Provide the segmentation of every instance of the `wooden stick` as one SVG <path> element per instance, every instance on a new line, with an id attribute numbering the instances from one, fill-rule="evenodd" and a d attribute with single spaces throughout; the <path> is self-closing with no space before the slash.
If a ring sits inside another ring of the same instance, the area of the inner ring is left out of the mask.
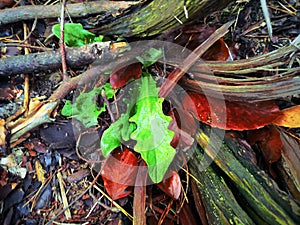
<path id="1" fill-rule="evenodd" d="M 63 77 L 63 81 L 65 81 L 69 79 L 67 72 L 66 52 L 65 49 L 64 32 L 64 24 L 65 12 L 66 0 L 63 0 L 61 6 L 62 4 L 61 8 L 60 25 L 60 43 L 59 41 L 61 55 L 62 61 L 62 67 Z"/>
<path id="2" fill-rule="evenodd" d="M 62 62 L 61 57 L 61 51 L 50 51 L 48 52 L 38 53 L 34 53 L 26 55 L 22 55 L 5 58 L 0 59 L 0 76 L 9 76 L 19 74 L 23 74 L 43 71 L 52 70 L 58 70 L 61 66 Z M 95 61 L 99 56 L 95 50 L 95 48 L 99 43 L 96 43 L 91 45 L 75 48 L 66 48 L 66 60 L 69 67 L 77 68 L 82 67 L 91 63 Z M 104 47 L 100 47 L 99 51 L 103 50 L 107 47 L 103 46 Z"/>
<path id="3" fill-rule="evenodd" d="M 20 21 L 25 20 L 32 20 L 36 18 L 38 19 L 53 18 L 58 18 L 60 15 L 60 5 L 37 5 L 35 6 L 31 5 L 26 6 L 22 6 L 13 8 L 5 9 L 0 10 L 0 24 L 2 25 L 6 24 Z M 133 5 L 137 4 L 136 2 L 128 1 L 105 1 L 101 0 L 103 1 L 98 1 L 81 3 L 71 4 L 67 4 L 67 8 L 69 13 L 71 17 L 75 18 L 87 16 L 94 14 L 99 14 L 103 12 L 107 12 L 116 13 L 121 9 L 125 9 Z"/>

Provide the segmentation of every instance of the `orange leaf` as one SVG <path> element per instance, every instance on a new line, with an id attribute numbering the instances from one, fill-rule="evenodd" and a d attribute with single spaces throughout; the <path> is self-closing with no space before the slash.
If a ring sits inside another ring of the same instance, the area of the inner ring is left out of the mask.
<path id="1" fill-rule="evenodd" d="M 174 199 L 178 199 L 180 195 L 181 191 L 181 181 L 179 176 L 177 172 L 173 171 L 169 171 L 166 175 L 167 178 L 162 181 L 156 185 L 163 191 L 163 192 Z"/>
<path id="2" fill-rule="evenodd" d="M 137 157 L 128 149 L 126 147 L 123 152 L 119 149 L 114 151 L 104 163 L 101 175 L 103 179 L 105 188 L 107 192 L 113 200 L 119 199 L 129 195 L 131 191 L 126 189 L 129 187 L 134 185 L 138 167 Z"/>
<path id="3" fill-rule="evenodd" d="M 201 94 L 191 92 L 185 95 L 182 101 L 185 110 L 189 111 L 196 119 L 213 127 L 217 127 L 221 129 L 232 130 L 248 130 L 257 129 L 265 126 L 272 123 L 281 113 L 278 107 L 275 103 L 275 101 L 253 102 L 231 101 L 225 101 L 215 98 L 205 96 Z"/>
<path id="4" fill-rule="evenodd" d="M 128 81 L 132 79 L 136 79 L 139 78 L 142 72 L 142 68 L 141 63 L 137 62 L 139 63 L 135 63 L 125 66 L 124 66 L 113 71 L 110 75 L 110 83 L 113 89 L 114 88 L 119 88 L 127 84 Z"/>
<path id="5" fill-rule="evenodd" d="M 292 128 L 296 128 L 300 127 L 300 105 L 297 105 L 290 108 L 282 110 L 282 115 L 280 115 L 274 122 L 273 120 L 273 124 L 275 124 L 279 126 L 282 126 Z"/>

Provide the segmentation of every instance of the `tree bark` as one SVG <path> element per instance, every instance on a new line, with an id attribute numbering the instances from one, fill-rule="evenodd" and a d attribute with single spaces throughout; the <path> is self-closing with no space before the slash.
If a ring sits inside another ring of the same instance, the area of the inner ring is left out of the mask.
<path id="1" fill-rule="evenodd" d="M 207 212 L 213 221 L 217 219 L 221 221 L 219 224 L 225 224 L 236 219 L 241 219 L 244 215 L 235 212 L 244 211 L 251 219 L 237 224 L 251 224 L 251 220 L 256 224 L 272 224 L 276 225 L 287 224 L 300 224 L 300 206 L 295 199 L 283 191 L 279 190 L 272 178 L 258 168 L 255 164 L 255 156 L 250 148 L 245 145 L 232 135 L 223 142 L 221 137 L 219 137 L 217 132 L 209 138 L 204 131 L 200 131 L 197 135 L 199 145 L 204 148 L 207 155 L 214 159 L 214 163 L 202 172 L 199 167 L 203 161 L 203 152 L 200 147 L 196 149 L 194 155 L 189 162 L 192 174 L 199 180 L 198 189 L 205 205 Z M 234 200 L 227 187 L 234 190 Z M 223 171 L 221 176 L 219 170 Z M 232 216 L 237 214 L 237 218 Z"/>
<path id="2" fill-rule="evenodd" d="M 210 13 L 218 10 L 226 6 L 230 2 L 235 2 L 232 0 L 182 0 L 155 0 L 151 1 L 146 1 L 146 5 L 138 10 L 133 10 L 129 13 L 123 14 L 112 21 L 101 25 L 102 26 L 95 27 L 91 26 L 90 28 L 94 28 L 92 31 L 107 35 L 120 35 L 124 37 L 141 36 L 151 36 L 159 34 L 184 23 L 192 19 L 205 17 Z"/>

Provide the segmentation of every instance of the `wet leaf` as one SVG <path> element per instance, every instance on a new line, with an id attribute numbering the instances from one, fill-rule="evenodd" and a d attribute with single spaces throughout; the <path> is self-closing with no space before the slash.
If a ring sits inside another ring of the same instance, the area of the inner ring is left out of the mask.
<path id="1" fill-rule="evenodd" d="M 168 168 L 172 161 L 175 154 L 175 150 L 170 144 L 174 136 L 174 132 L 168 129 L 170 123 L 172 118 L 163 114 L 162 107 L 163 98 L 158 98 L 158 89 L 156 88 L 156 84 L 151 75 L 146 75 L 142 80 L 141 92 L 138 100 L 136 104 L 136 113 L 128 121 L 135 123 L 137 127 L 130 136 L 132 140 L 136 140 L 137 142 L 134 148 L 135 151 L 140 153 L 142 157 L 145 161 L 148 167 L 149 175 L 152 181 L 156 183 L 160 182 L 163 178 Z"/>
<path id="2" fill-rule="evenodd" d="M 68 117 L 72 116 L 72 108 L 73 106 L 71 100 L 66 100 L 65 104 L 61 111 L 61 115 Z"/>
<path id="3" fill-rule="evenodd" d="M 176 200 L 179 198 L 181 192 L 181 188 L 182 186 L 180 178 L 177 172 L 173 171 L 169 171 L 166 175 L 166 179 L 165 179 L 156 185 L 162 190 L 162 191 L 172 198 Z"/>
<path id="4" fill-rule="evenodd" d="M 123 152 L 119 149 L 115 150 L 110 157 L 106 160 L 101 174 L 104 181 L 104 185 L 107 192 L 112 198 L 114 200 L 127 196 L 132 192 L 128 188 L 129 186 L 133 186 L 135 182 L 136 175 L 138 170 L 138 166 L 137 157 L 129 149 L 125 148 Z"/>
<path id="5" fill-rule="evenodd" d="M 114 148 L 120 145 L 122 141 L 126 141 L 130 139 L 136 141 L 136 145 L 134 146 L 134 150 L 139 153 L 147 164 L 150 178 L 156 183 L 160 182 L 163 178 L 175 154 L 175 150 L 170 144 L 175 132 L 168 129 L 170 123 L 172 118 L 163 114 L 162 107 L 163 98 L 158 98 L 158 90 L 155 82 L 150 74 L 144 73 L 142 78 L 137 81 L 131 89 L 131 99 L 127 99 L 127 112 L 124 114 L 106 130 L 105 130 L 101 139 L 101 150 L 105 158 Z"/>
<path id="6" fill-rule="evenodd" d="M 161 49 L 149 48 L 150 49 L 146 50 L 144 54 L 140 56 L 136 57 L 143 65 L 143 68 L 146 68 L 150 66 L 155 63 L 158 59 L 162 57 L 162 51 Z"/>
<path id="7" fill-rule="evenodd" d="M 122 135 L 122 131 L 127 129 L 122 129 L 125 127 L 129 127 L 129 121 L 128 123 L 129 115 L 127 114 L 122 114 L 120 118 L 109 126 L 109 128 L 104 131 L 102 136 L 101 139 L 101 145 L 100 143 L 102 153 L 104 157 L 107 157 L 110 153 L 112 151 L 116 148 L 120 146 L 123 140 Z"/>
<path id="8" fill-rule="evenodd" d="M 261 150 L 263 155 L 266 162 L 271 164 L 279 160 L 281 156 L 282 150 L 282 142 L 281 140 L 279 131 L 273 126 L 268 126 L 257 130 L 249 131 L 247 133 L 247 138 L 250 145 L 254 145 L 256 143 L 258 144 Z"/>
<path id="9" fill-rule="evenodd" d="M 112 151 L 116 148 L 120 146 L 123 141 L 128 141 L 130 138 L 130 136 L 133 131 L 136 127 L 135 123 L 131 123 L 130 124 L 129 119 L 131 115 L 131 110 L 134 109 L 135 104 L 139 96 L 140 88 L 140 81 L 136 81 L 130 89 L 129 87 L 129 93 L 128 93 L 131 98 L 129 99 L 123 99 L 127 106 L 126 112 L 124 113 L 103 132 L 100 143 L 101 150 L 104 157 L 107 157 L 110 153 Z"/>
<path id="10" fill-rule="evenodd" d="M 97 119 L 100 114 L 106 110 L 106 106 L 105 102 L 100 106 L 97 105 L 97 96 L 102 94 L 101 93 L 103 89 L 105 92 L 106 98 L 109 99 L 113 97 L 114 93 L 109 83 L 106 84 L 100 87 L 96 88 L 89 92 L 82 92 L 75 100 L 74 104 L 71 104 L 71 102 L 67 100 L 61 112 L 62 115 L 67 116 L 71 116 L 71 115 L 78 120 L 82 122 L 85 127 L 89 127 L 94 126 L 98 124 L 98 120 Z"/>
<path id="11" fill-rule="evenodd" d="M 113 89 L 114 88 L 119 88 L 125 85 L 132 79 L 138 79 L 140 76 L 142 72 L 142 68 L 141 63 L 134 63 L 117 69 L 113 71 L 110 75 L 110 83 Z"/>
<path id="12" fill-rule="evenodd" d="M 221 129 L 232 130 L 251 130 L 261 128 L 267 125 L 272 123 L 281 113 L 278 107 L 275 103 L 275 101 L 253 102 L 231 101 L 225 101 L 225 106 L 223 101 L 219 99 L 209 97 L 209 102 L 207 97 L 201 94 L 191 92 L 187 95 L 185 95 L 182 101 L 184 106 L 184 109 L 191 113 L 196 119 L 213 127 L 217 127 Z"/>
<path id="13" fill-rule="evenodd" d="M 92 33 L 87 30 L 83 29 L 83 27 L 81 24 L 77 23 L 67 23 L 65 24 L 64 25 L 64 40 L 66 44 L 67 45 L 71 47 L 82 46 L 86 45 L 93 42 L 95 37 L 95 34 Z M 55 35 L 56 37 L 60 38 L 60 24 L 57 24 L 52 27 L 52 31 Z"/>
<path id="14" fill-rule="evenodd" d="M 185 110 L 180 108 L 176 108 L 176 109 L 170 111 L 170 115 L 171 117 L 176 119 L 176 123 L 179 129 L 180 129 L 190 134 L 190 135 L 194 135 L 195 134 L 197 129 L 197 125 L 196 121 L 192 115 L 188 112 Z"/>
<path id="15" fill-rule="evenodd" d="M 285 109 L 281 111 L 282 115 L 280 115 L 274 122 L 273 120 L 273 124 L 275 124 L 279 126 L 282 126 L 292 128 L 296 128 L 300 127 L 300 105 L 298 105 L 287 109 Z"/>

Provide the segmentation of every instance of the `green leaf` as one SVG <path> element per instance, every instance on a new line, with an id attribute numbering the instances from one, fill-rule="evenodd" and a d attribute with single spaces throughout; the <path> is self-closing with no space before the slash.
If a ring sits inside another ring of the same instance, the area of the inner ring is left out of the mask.
<path id="1" fill-rule="evenodd" d="M 110 84 L 111 83 L 107 83 L 101 87 L 104 89 L 105 93 L 107 99 L 110 99 L 114 97 L 115 90 L 113 90 Z"/>
<path id="2" fill-rule="evenodd" d="M 85 127 L 90 127 L 98 124 L 98 123 L 97 119 L 101 112 L 102 112 L 106 109 L 102 107 L 99 109 L 96 102 L 96 96 L 100 94 L 102 88 L 96 88 L 91 91 L 86 93 L 82 93 L 77 97 L 75 102 L 73 106 L 73 116 L 78 120 L 82 122 Z"/>
<path id="3" fill-rule="evenodd" d="M 127 105 L 127 110 L 118 120 L 111 124 L 109 128 L 105 130 L 102 136 L 100 145 L 104 157 L 107 157 L 112 151 L 124 142 L 122 141 L 135 140 L 136 144 L 134 148 L 135 151 L 141 154 L 141 156 L 145 161 L 148 167 L 149 175 L 153 182 L 158 183 L 163 179 L 165 174 L 175 155 L 175 149 L 170 144 L 173 138 L 174 132 L 168 129 L 169 123 L 171 122 L 172 118 L 163 114 L 162 107 L 163 98 L 158 98 L 158 91 L 156 84 L 151 75 L 143 73 L 141 79 L 135 82 L 129 93 L 130 99 L 124 99 L 124 101 Z"/>
<path id="4" fill-rule="evenodd" d="M 81 24 L 77 23 L 67 23 L 65 24 L 64 25 L 64 40 L 66 44 L 67 45 L 71 47 L 82 46 L 86 45 L 90 43 L 94 42 L 95 36 L 96 35 L 84 29 L 83 28 Z M 56 37 L 60 38 L 60 24 L 57 24 L 52 27 L 52 31 Z"/>
<path id="5" fill-rule="evenodd" d="M 103 89 L 104 91 L 107 99 L 111 99 L 114 95 L 114 92 L 109 83 L 108 83 L 100 87 L 96 88 L 95 87 L 92 91 L 84 93 L 84 92 L 80 93 L 78 97 L 75 100 L 74 104 L 71 104 L 71 101 L 67 100 L 64 107 L 63 108 L 61 113 L 65 116 L 72 116 L 78 120 L 82 122 L 85 127 L 89 127 L 97 125 L 98 123 L 97 119 L 100 114 L 106 110 L 106 104 L 104 103 L 100 106 L 99 107 L 96 101 L 99 94 L 100 96 Z"/>
<path id="6" fill-rule="evenodd" d="M 102 35 L 97 36 L 99 37 L 95 37 L 93 41 L 96 42 L 103 42 L 103 39 L 106 37 Z"/>
<path id="7" fill-rule="evenodd" d="M 155 82 L 151 76 L 146 76 L 142 78 L 141 94 L 136 105 L 136 114 L 128 120 L 135 123 L 137 127 L 132 133 L 130 138 L 137 141 L 134 150 L 140 153 L 142 157 L 145 161 L 148 167 L 149 175 L 153 182 L 158 183 L 163 180 L 164 176 L 176 153 L 174 149 L 170 144 L 174 136 L 174 132 L 168 129 L 169 123 L 171 122 L 172 118 L 163 114 L 162 107 L 163 98 L 158 98 L 158 91 Z"/>
<path id="8" fill-rule="evenodd" d="M 139 89 L 139 85 L 137 82 L 132 88 L 129 93 L 132 98 L 130 99 L 124 99 L 123 101 L 126 103 L 127 107 L 126 112 L 120 116 L 120 118 L 110 125 L 109 128 L 104 131 L 102 137 L 101 136 L 100 146 L 103 156 L 106 157 L 116 148 L 120 146 L 123 141 L 128 141 L 130 138 L 131 133 L 136 129 L 136 125 L 132 123 L 129 123 L 129 118 L 131 109 L 133 108 L 138 96 L 137 94 L 136 94 Z"/>
<path id="9" fill-rule="evenodd" d="M 72 108 L 73 106 L 70 100 L 66 100 L 65 104 L 61 111 L 61 115 L 68 117 L 72 116 Z"/>
<path id="10" fill-rule="evenodd" d="M 109 128 L 104 131 L 101 138 L 100 146 L 103 156 L 106 157 L 116 148 L 120 146 L 122 142 L 121 131 L 122 127 L 124 130 L 124 124 L 127 124 L 128 122 L 128 115 L 126 114 L 122 114 L 120 118 L 109 126 Z"/>
<path id="11" fill-rule="evenodd" d="M 162 51 L 161 49 L 149 48 L 143 55 L 136 57 L 143 65 L 144 68 L 146 68 L 150 66 L 155 63 L 158 59 L 162 57 Z"/>

